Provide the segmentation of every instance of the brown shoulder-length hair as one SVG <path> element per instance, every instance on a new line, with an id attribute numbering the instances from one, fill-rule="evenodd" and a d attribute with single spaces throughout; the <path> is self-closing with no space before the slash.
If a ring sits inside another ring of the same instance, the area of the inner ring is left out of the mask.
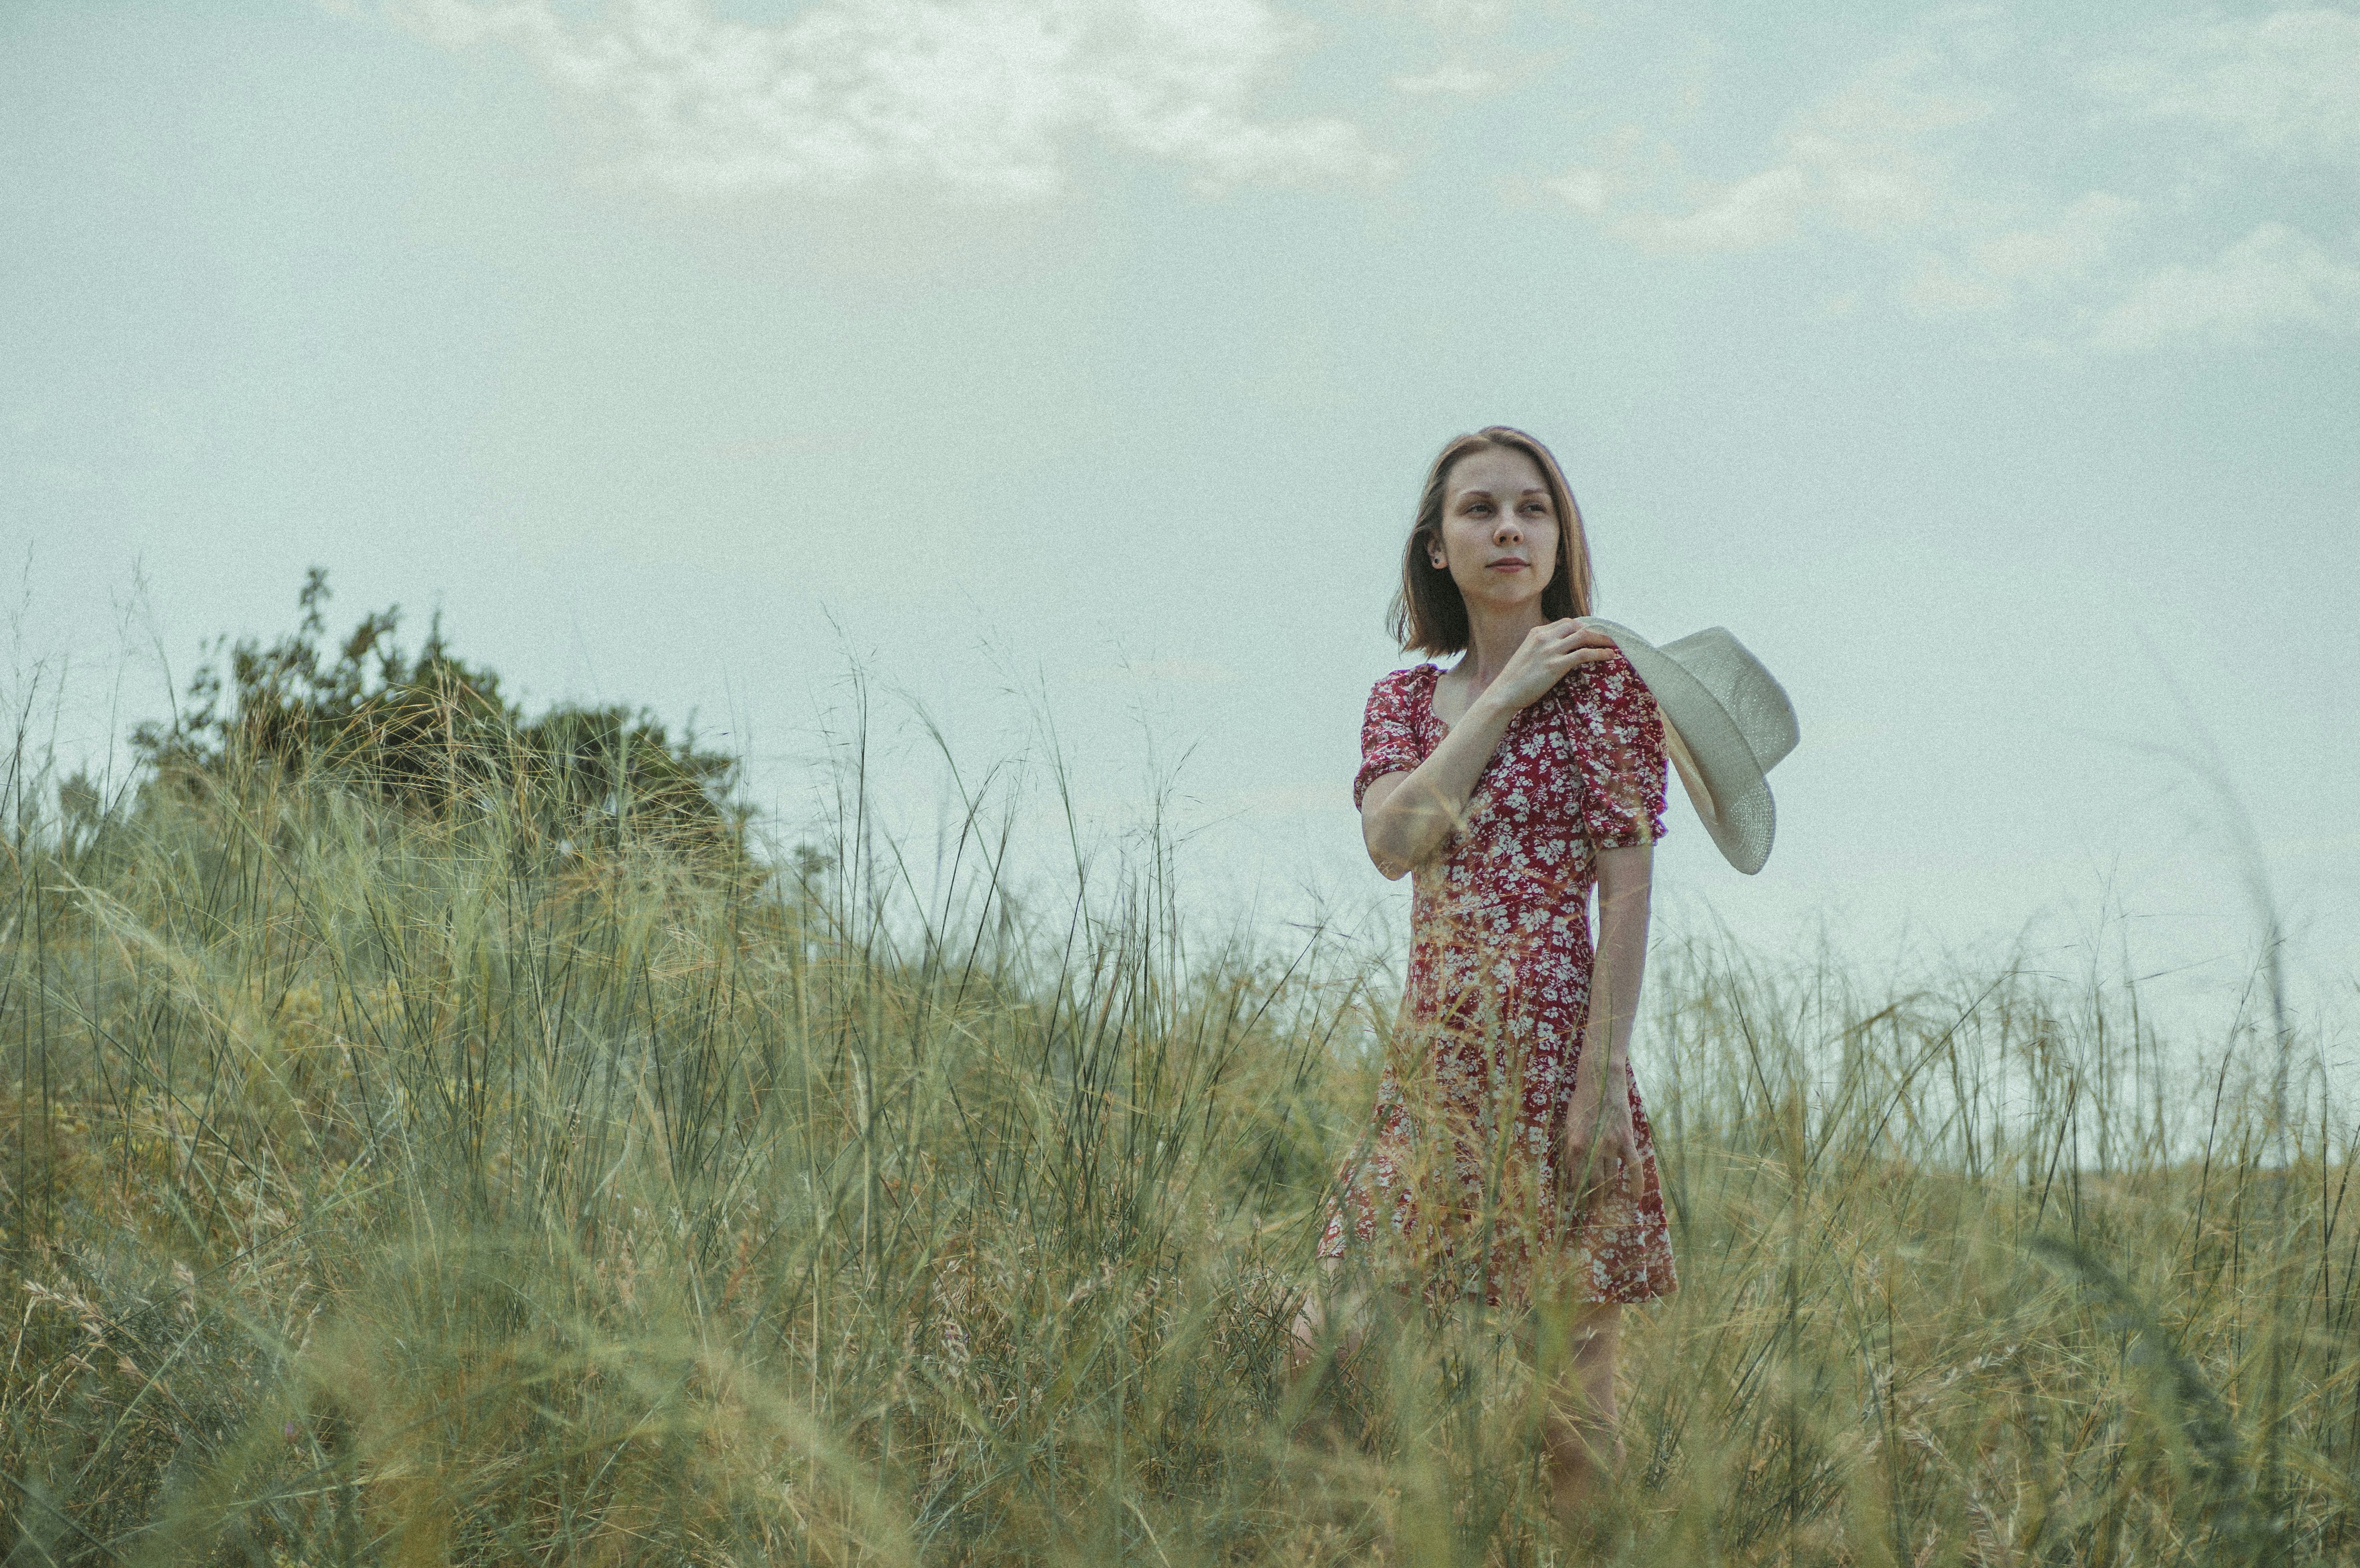
<path id="1" fill-rule="evenodd" d="M 1580 512 L 1555 457 L 1540 441 L 1525 432 L 1506 426 L 1492 426 L 1448 441 L 1429 469 L 1403 561 L 1401 587 L 1393 604 L 1392 629 L 1402 648 L 1436 656 L 1463 652 L 1470 637 L 1465 601 L 1448 569 L 1432 565 L 1429 549 L 1439 541 L 1450 469 L 1463 457 L 1491 449 L 1519 452 L 1532 459 L 1543 476 L 1558 524 L 1557 566 L 1542 594 L 1541 612 L 1550 620 L 1590 615 L 1592 607 L 1593 573 Z"/>

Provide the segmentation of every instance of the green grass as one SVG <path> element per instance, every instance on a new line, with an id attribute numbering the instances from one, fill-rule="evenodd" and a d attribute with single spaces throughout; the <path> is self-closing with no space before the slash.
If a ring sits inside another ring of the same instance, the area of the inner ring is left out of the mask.
<path id="1" fill-rule="evenodd" d="M 406 820 L 327 781 L 258 776 L 71 823 L 34 810 L 28 775 L 12 786 L 0 913 L 0 1209 L 7 1286 L 0 1435 L 0 1549 L 6 1563 L 2346 1563 L 2360 1558 L 2360 1282 L 2344 1200 L 2352 1140 L 2303 1088 L 2318 1045 L 2284 1024 L 2217 1041 L 2157 1040 L 2133 986 L 2066 983 L 2005 965 L 1894 994 L 1830 961 L 1806 974 L 1756 971 L 1725 943 L 1659 942 L 1636 1058 L 1656 1121 L 1684 1288 L 1625 1330 L 1626 1474 L 1583 1545 L 1548 1524 L 1513 1335 L 1388 1304 L 1357 1361 L 1289 1388 L 1281 1348 L 1336 1163 L 1358 1132 L 1393 980 L 1314 937 L 1290 952 L 1185 940 L 1166 855 L 1152 840 L 1053 898 L 1005 884 L 1005 835 L 977 815 L 921 884 L 848 800 L 831 861 L 749 893 L 650 845 L 572 856 L 500 801 L 452 822 Z"/>

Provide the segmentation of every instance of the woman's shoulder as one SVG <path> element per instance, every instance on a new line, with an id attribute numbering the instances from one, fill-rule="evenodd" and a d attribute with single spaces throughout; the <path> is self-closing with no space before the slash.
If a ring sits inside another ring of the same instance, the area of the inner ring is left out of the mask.
<path id="1" fill-rule="evenodd" d="M 1651 692 L 1629 660 L 1618 651 L 1610 658 L 1574 670 L 1555 689 L 1556 699 L 1584 730 L 1624 732 L 1644 727 L 1657 719 Z"/>
<path id="2" fill-rule="evenodd" d="M 1371 687 L 1368 705 L 1372 713 L 1381 711 L 1413 712 L 1419 703 L 1429 699 L 1432 684 L 1441 672 L 1433 663 L 1425 663 L 1390 671 L 1378 678 Z"/>
<path id="3" fill-rule="evenodd" d="M 1372 694 L 1379 692 L 1414 692 L 1435 681 L 1441 673 L 1439 667 L 1431 661 L 1389 671 L 1377 679 L 1372 687 Z"/>

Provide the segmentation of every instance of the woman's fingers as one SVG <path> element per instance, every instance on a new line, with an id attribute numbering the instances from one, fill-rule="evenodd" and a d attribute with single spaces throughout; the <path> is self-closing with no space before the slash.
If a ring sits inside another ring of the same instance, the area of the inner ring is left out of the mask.
<path id="1" fill-rule="evenodd" d="M 1554 675 L 1561 675 L 1574 669 L 1584 668 L 1609 661 L 1616 656 L 1616 650 L 1611 648 L 1601 651 L 1585 648 L 1564 650 L 1545 656 L 1545 663 Z"/>
<path id="2" fill-rule="evenodd" d="M 1522 707 L 1536 700 L 1570 671 L 1618 657 L 1618 650 L 1604 634 L 1572 620 L 1562 620 L 1534 626 L 1503 670 L 1498 690 L 1512 706 Z"/>
<path id="3" fill-rule="evenodd" d="M 1535 651 L 1563 662 L 1565 670 L 1609 660 L 1619 655 L 1619 648 L 1605 632 L 1571 619 L 1562 619 L 1535 627 L 1529 637 Z"/>
<path id="4" fill-rule="evenodd" d="M 1590 1145 L 1567 1149 L 1568 1172 L 1573 1180 L 1573 1196 L 1577 1210 L 1590 1209 L 1604 1196 L 1608 1189 L 1621 1181 L 1620 1160 L 1614 1141 L 1610 1138 Z"/>
<path id="5" fill-rule="evenodd" d="M 1635 1201 L 1644 1193 L 1644 1176 L 1634 1132 L 1619 1127 L 1601 1129 L 1596 1143 L 1579 1142 L 1568 1138 L 1566 1148 L 1567 1171 L 1574 1179 L 1576 1207 L 1586 1209 L 1595 1204 L 1612 1188 L 1627 1200 Z"/>
<path id="6" fill-rule="evenodd" d="M 1619 648 L 1606 633 L 1593 626 L 1580 626 L 1574 641 L 1575 646 L 1582 650 L 1582 662 L 1596 663 L 1612 659 L 1619 656 Z"/>

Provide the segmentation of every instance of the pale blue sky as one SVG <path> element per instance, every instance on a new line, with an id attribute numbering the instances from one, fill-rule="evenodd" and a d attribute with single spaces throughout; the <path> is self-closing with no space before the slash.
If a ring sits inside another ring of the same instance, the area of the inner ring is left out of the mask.
<path id="1" fill-rule="evenodd" d="M 1661 862 L 1668 903 L 1775 946 L 1826 921 L 1846 943 L 1982 942 L 2036 920 L 2063 942 L 2106 896 L 2134 913 L 2142 951 L 2226 983 L 2250 951 L 2220 806 L 2162 749 L 2219 744 L 2320 990 L 2349 995 L 2360 964 L 2360 11 L 2334 7 L 1586 5 L 1527 0 L 906 0 L 19 5 L 0 13 L 0 548 L 27 566 L 16 662 L 72 660 L 60 738 L 82 750 L 163 700 L 124 612 L 144 573 L 148 621 L 181 672 L 208 634 L 284 629 L 305 566 L 333 570 L 340 621 L 396 600 L 531 695 L 642 699 L 749 750 L 757 796 L 796 816 L 847 649 L 926 701 L 977 759 L 1017 744 L 1028 683 L 1043 687 L 1092 809 L 1120 819 L 1154 754 L 1175 761 L 1196 887 L 1394 898 L 1361 860 L 1347 789 L 1368 682 L 1396 661 L 1382 621 L 1417 477 L 1448 434 L 1506 420 L 1555 445 L 1589 514 L 1606 613 L 1660 639 L 1725 623 L 1787 682 L 1805 740 L 1776 775 L 1782 836 L 1763 876 L 1737 877 L 1677 805 Z M 907 747 L 888 783 L 918 813 L 933 777 Z"/>

